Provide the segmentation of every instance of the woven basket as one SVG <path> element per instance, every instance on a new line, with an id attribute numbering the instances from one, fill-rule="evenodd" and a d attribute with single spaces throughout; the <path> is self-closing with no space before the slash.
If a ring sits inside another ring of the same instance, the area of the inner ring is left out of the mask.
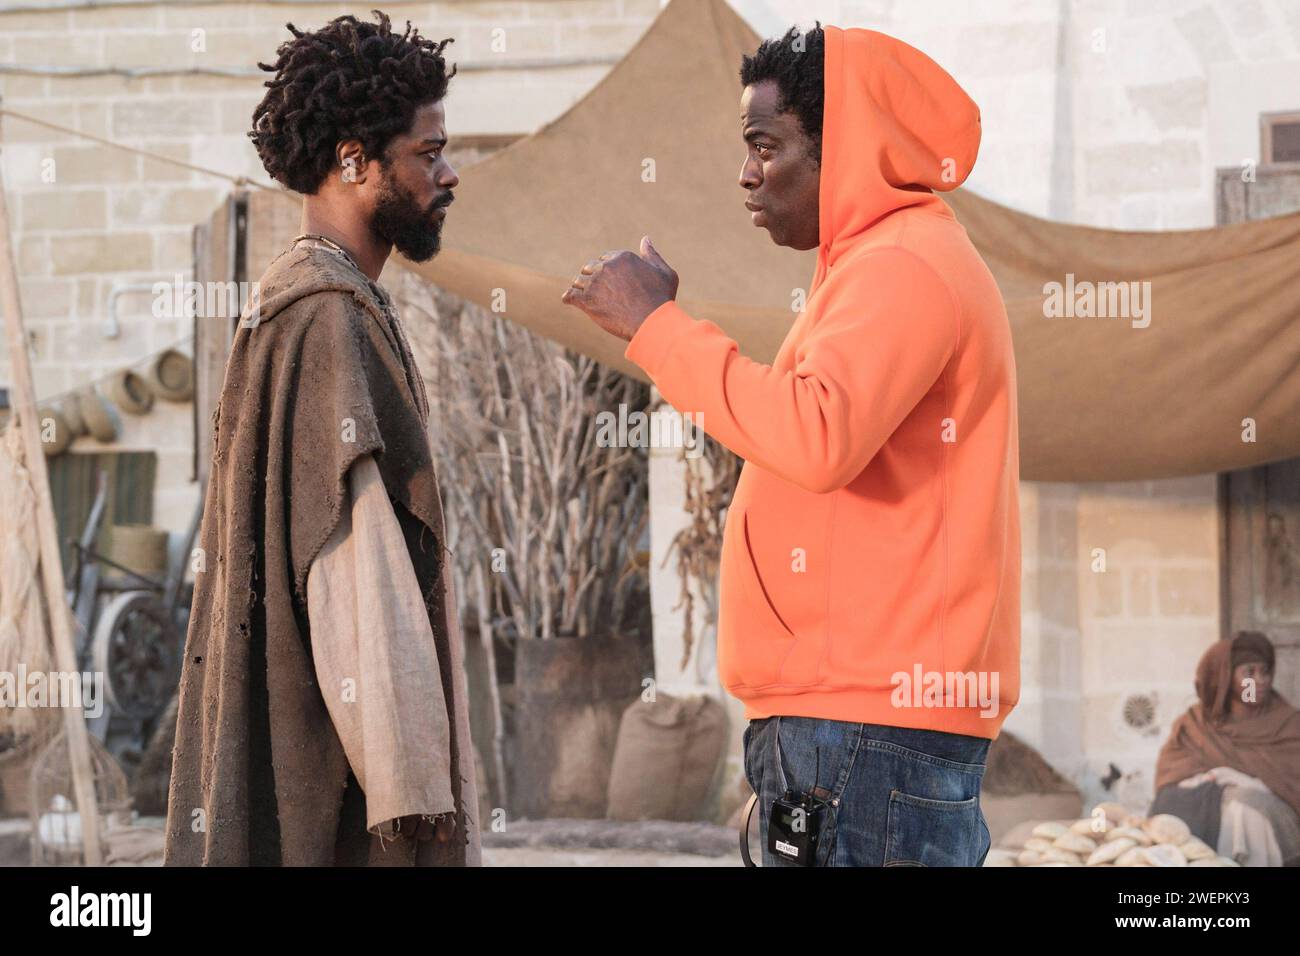
<path id="1" fill-rule="evenodd" d="M 28 818 L 31 823 L 31 851 L 33 866 L 76 865 L 84 862 L 80 817 L 74 802 L 75 785 L 66 733 L 61 732 L 41 748 L 32 764 L 28 785 Z M 101 838 L 130 819 L 131 803 L 126 777 L 121 767 L 100 741 L 92 734 L 89 738 L 91 779 L 98 812 Z"/>
<path id="2" fill-rule="evenodd" d="M 89 432 L 96 440 L 106 443 L 115 441 L 119 432 L 119 423 L 114 411 L 101 395 L 91 389 L 78 394 L 77 399 L 79 412 Z"/>
<path id="3" fill-rule="evenodd" d="M 168 531 L 148 525 L 136 524 L 112 525 L 107 556 L 110 560 L 139 574 L 148 576 L 166 571 L 168 554 Z"/>
<path id="4" fill-rule="evenodd" d="M 123 369 L 114 374 L 108 381 L 108 393 L 113 402 L 124 411 L 136 415 L 143 415 L 151 409 L 154 401 L 154 393 L 143 377 L 128 369 Z"/>
<path id="5" fill-rule="evenodd" d="M 36 419 L 41 440 L 42 449 L 46 457 L 52 457 L 63 453 L 71 443 L 74 436 L 66 419 L 57 408 L 46 406 L 37 409 Z M 52 427 L 47 431 L 47 422 L 52 423 Z M 46 435 L 50 436 L 50 440 L 46 440 Z"/>
<path id="6" fill-rule="evenodd" d="M 28 734 L 15 747 L 0 751 L 0 817 L 17 817 L 26 816 L 30 809 L 29 802 L 30 772 L 43 743 L 35 734 Z"/>
<path id="7" fill-rule="evenodd" d="M 57 403 L 56 407 L 67 423 L 71 434 L 74 438 L 87 433 L 87 426 L 81 414 L 79 402 L 75 395 L 67 398 Z"/>
<path id="8" fill-rule="evenodd" d="M 185 354 L 173 349 L 168 349 L 159 354 L 146 372 L 146 380 L 158 397 L 171 402 L 187 402 L 193 397 L 194 387 L 194 375 L 193 360 Z"/>

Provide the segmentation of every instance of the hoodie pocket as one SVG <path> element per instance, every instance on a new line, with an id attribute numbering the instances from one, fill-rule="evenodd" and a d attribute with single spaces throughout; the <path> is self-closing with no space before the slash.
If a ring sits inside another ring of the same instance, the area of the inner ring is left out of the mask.
<path id="1" fill-rule="evenodd" d="M 742 529 L 745 548 L 746 566 L 748 570 L 746 581 L 750 588 L 751 599 L 758 600 L 767 608 L 779 629 L 790 639 L 797 639 L 773 603 L 767 589 L 763 584 L 757 568 L 757 562 L 754 557 L 749 531 L 749 516 L 747 511 L 743 516 Z"/>
<path id="2" fill-rule="evenodd" d="M 778 683 L 784 665 L 799 641 L 772 602 L 760 578 L 750 542 L 747 512 L 729 515 L 727 530 L 735 534 L 734 541 L 725 543 L 722 573 L 723 603 L 737 618 L 726 627 L 728 637 L 719 647 L 719 678 L 725 687 L 741 686 L 754 688 Z M 724 593 L 733 589 L 735 594 L 729 597 Z"/>

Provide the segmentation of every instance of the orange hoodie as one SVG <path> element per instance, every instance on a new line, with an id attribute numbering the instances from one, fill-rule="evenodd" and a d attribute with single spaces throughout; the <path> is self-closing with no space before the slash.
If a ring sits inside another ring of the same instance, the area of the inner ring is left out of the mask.
<path id="1" fill-rule="evenodd" d="M 1020 561 L 1018 433 L 1014 362 L 1009 322 L 994 279 L 946 204 L 933 191 L 958 187 L 973 167 L 980 139 L 979 109 L 948 74 L 918 50 L 875 31 L 826 27 L 819 256 L 809 295 L 771 367 L 747 359 L 721 329 L 667 302 L 648 317 L 625 350 L 678 411 L 699 413 L 704 430 L 746 461 L 726 520 L 720 569 L 719 676 L 750 718 L 791 715 L 927 729 L 994 738 L 1019 696 Z"/>

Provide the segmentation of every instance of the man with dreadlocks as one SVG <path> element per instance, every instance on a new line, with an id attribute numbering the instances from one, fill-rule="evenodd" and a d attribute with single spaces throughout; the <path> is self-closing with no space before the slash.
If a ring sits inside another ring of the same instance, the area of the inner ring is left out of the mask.
<path id="1" fill-rule="evenodd" d="M 392 248 L 419 262 L 439 251 L 441 225 L 459 179 L 443 154 L 447 140 L 443 102 L 451 78 L 438 43 L 423 38 L 408 24 L 400 35 L 378 10 L 376 24 L 341 15 L 316 32 L 299 32 L 279 47 L 250 135 L 270 176 L 303 196 L 302 234 L 268 266 L 238 324 L 214 421 L 216 428 L 180 695 L 164 859 L 170 865 L 479 865 L 477 802 L 460 636 L 445 553 L 443 516 L 427 433 L 429 403 L 393 301 L 376 281 Z"/>

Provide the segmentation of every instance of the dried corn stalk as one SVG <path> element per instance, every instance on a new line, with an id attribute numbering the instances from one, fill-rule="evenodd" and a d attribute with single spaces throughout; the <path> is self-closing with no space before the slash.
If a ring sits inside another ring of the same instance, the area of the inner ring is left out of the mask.
<path id="1" fill-rule="evenodd" d="M 599 446 L 597 412 L 645 409 L 649 388 L 631 378 L 545 340 L 477 306 L 443 293 L 412 275 L 398 287 L 405 324 L 430 384 L 431 423 L 451 546 L 457 554 L 461 581 L 474 581 L 474 568 L 484 569 L 494 618 L 519 637 L 581 636 L 618 627 L 632 589 L 645 587 L 644 569 L 636 565 L 636 551 L 648 519 L 646 448 Z"/>
<path id="2" fill-rule="evenodd" d="M 686 669 L 695 641 L 693 581 L 707 604 L 706 622 L 717 625 L 717 581 L 720 562 L 722 535 L 726 513 L 732 499 L 743 461 L 715 440 L 705 435 L 702 439 L 702 453 L 694 458 L 681 453 L 685 464 L 685 495 L 683 507 L 689 516 L 689 523 L 672 540 L 664 564 L 675 555 L 680 584 L 680 598 L 674 610 L 685 607 L 681 669 Z"/>

